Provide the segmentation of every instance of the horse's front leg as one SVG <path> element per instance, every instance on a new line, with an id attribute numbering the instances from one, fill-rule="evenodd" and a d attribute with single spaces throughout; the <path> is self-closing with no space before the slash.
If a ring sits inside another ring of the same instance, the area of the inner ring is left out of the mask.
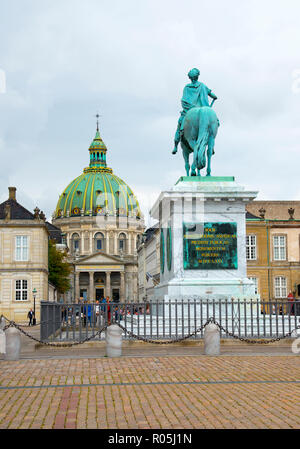
<path id="1" fill-rule="evenodd" d="M 188 178 L 189 176 L 190 167 L 189 160 L 189 151 L 187 147 L 182 142 L 181 144 L 183 153 L 183 157 L 185 162 L 185 168 L 187 176 Z"/>

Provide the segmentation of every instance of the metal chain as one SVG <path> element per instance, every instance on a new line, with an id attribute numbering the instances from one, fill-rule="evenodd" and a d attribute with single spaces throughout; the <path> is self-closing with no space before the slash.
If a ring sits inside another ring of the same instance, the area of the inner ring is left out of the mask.
<path id="1" fill-rule="evenodd" d="M 17 326 L 28 328 L 33 327 L 33 324 L 32 326 L 26 325 L 17 324 L 19 325 Z M 3 315 L 1 315 L 0 319 L 3 317 L 6 321 L 10 322 L 10 320 Z M 34 325 L 37 326 L 41 324 L 41 322 L 37 323 Z M 7 325 L 6 328 L 8 327 Z"/>
<path id="2" fill-rule="evenodd" d="M 5 330 L 13 325 L 15 327 L 26 336 L 35 341 L 41 344 L 46 346 L 59 347 L 70 347 L 85 343 L 85 342 L 89 341 L 94 338 L 98 335 L 100 336 L 101 333 L 106 330 L 108 326 L 106 325 L 104 326 L 98 331 L 94 334 L 84 340 L 72 343 L 51 343 L 42 341 L 34 337 L 26 332 L 17 324 L 13 321 L 10 321 L 10 324 L 3 329 Z"/>
<path id="3" fill-rule="evenodd" d="M 281 337 L 277 337 L 272 339 L 266 340 L 260 340 L 245 338 L 237 336 L 227 330 L 217 322 L 216 322 L 214 318 L 211 318 L 211 322 L 213 322 L 221 330 L 231 337 L 247 343 L 254 344 L 267 344 L 275 342 L 275 341 L 279 341 L 286 338 L 291 336 L 291 335 L 295 330 L 300 329 L 300 326 L 297 326 L 291 331 L 285 335 Z"/>
<path id="4" fill-rule="evenodd" d="M 119 323 L 118 322 L 114 322 L 114 324 L 116 324 L 129 335 L 134 338 L 148 343 L 161 344 L 170 344 L 180 342 L 185 340 L 197 334 L 197 333 L 202 331 L 206 326 L 208 323 L 212 322 L 212 318 L 209 318 L 206 323 L 192 333 L 189 334 L 183 337 L 167 340 L 158 340 L 145 337 L 142 337 L 133 333 L 133 332 L 129 331 Z"/>

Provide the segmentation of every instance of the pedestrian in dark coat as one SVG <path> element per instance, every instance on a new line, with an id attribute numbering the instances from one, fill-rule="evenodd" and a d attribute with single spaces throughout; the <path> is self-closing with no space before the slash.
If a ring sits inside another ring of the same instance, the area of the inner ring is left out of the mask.
<path id="1" fill-rule="evenodd" d="M 34 314 L 32 309 L 29 310 L 31 311 L 29 311 L 27 316 L 29 320 L 29 325 L 28 323 L 29 327 L 31 325 L 33 325 L 32 319 L 33 321 L 33 316 Z"/>

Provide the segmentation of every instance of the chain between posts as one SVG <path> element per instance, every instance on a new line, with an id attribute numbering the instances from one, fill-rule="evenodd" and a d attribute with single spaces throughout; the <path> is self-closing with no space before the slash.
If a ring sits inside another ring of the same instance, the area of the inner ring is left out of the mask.
<path id="1" fill-rule="evenodd" d="M 143 341 L 147 343 L 160 344 L 170 344 L 180 342 L 192 337 L 203 330 L 208 324 L 212 323 L 214 324 L 227 335 L 233 338 L 247 343 L 254 344 L 267 344 L 284 339 L 291 336 L 294 331 L 300 329 L 300 326 L 296 326 L 293 330 L 289 332 L 285 335 L 281 337 L 277 337 L 272 339 L 266 340 L 251 339 L 237 336 L 227 330 L 221 325 L 211 316 L 202 326 L 198 328 L 193 332 L 185 336 L 168 340 L 161 340 L 144 337 L 135 334 L 127 329 L 119 323 L 115 321 L 112 321 L 112 324 L 118 325 L 123 331 L 131 337 L 138 340 Z M 8 319 L 2 315 L 9 324 L 3 328 L 3 332 L 10 327 L 15 327 L 26 336 L 35 341 L 43 345 L 55 347 L 70 347 L 84 343 L 94 338 L 99 335 L 107 329 L 110 325 L 105 325 L 98 331 L 94 334 L 84 340 L 72 343 L 54 343 L 44 342 L 34 337 L 23 330 L 20 325 Z"/>
<path id="2" fill-rule="evenodd" d="M 57 347 L 70 347 L 78 345 L 86 342 L 89 341 L 94 338 L 98 335 L 100 336 L 101 333 L 107 329 L 108 325 L 103 326 L 101 329 L 94 334 L 84 340 L 72 343 L 51 343 L 42 341 L 34 337 L 23 330 L 18 324 L 13 321 L 11 321 L 4 317 L 8 322 L 9 320 L 9 324 L 3 329 L 4 331 L 10 327 L 15 327 L 22 333 L 26 336 L 35 341 L 41 344 L 46 346 Z"/>
<path id="3" fill-rule="evenodd" d="M 210 323 L 215 324 L 221 330 L 228 335 L 234 338 L 247 343 L 256 344 L 267 344 L 272 343 L 276 341 L 279 341 L 290 336 L 296 329 L 300 329 L 300 326 L 295 327 L 295 328 L 284 336 L 268 340 L 262 340 L 250 339 L 237 336 L 232 333 L 228 331 L 211 317 L 207 320 L 205 324 L 196 330 L 192 333 L 191 333 L 186 336 L 180 338 L 168 340 L 167 341 L 163 340 L 159 340 L 151 339 L 139 336 L 129 331 L 119 323 L 113 323 L 116 324 L 129 335 L 135 339 L 150 343 L 159 344 L 169 344 L 179 342 L 187 339 L 195 335 L 200 332 Z"/>

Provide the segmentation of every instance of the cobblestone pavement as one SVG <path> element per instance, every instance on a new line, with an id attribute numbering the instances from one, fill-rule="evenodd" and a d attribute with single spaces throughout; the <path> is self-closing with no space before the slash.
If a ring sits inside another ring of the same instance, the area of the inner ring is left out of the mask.
<path id="1" fill-rule="evenodd" d="M 300 356 L 226 356 L 212 357 L 190 356 L 153 357 L 91 358 L 43 359 L 11 361 L 0 361 L 0 429 L 14 428 L 109 428 L 116 429 L 145 428 L 150 429 L 189 428 L 253 428 L 289 428 L 300 429 Z"/>

